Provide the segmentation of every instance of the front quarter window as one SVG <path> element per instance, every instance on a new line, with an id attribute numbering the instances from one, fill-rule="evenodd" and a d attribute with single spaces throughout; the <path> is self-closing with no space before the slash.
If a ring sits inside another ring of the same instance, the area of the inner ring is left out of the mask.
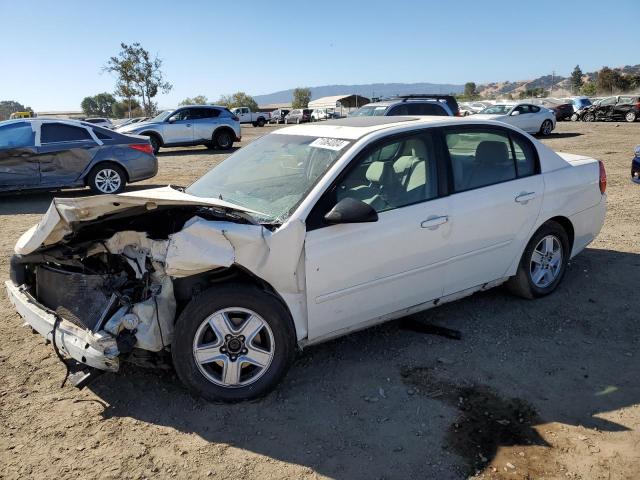
<path id="1" fill-rule="evenodd" d="M 264 223 L 282 223 L 294 210 L 323 175 L 348 148 L 352 141 L 335 138 L 277 134 L 269 134 L 242 148 L 195 182 L 186 190 L 189 194 L 201 197 L 216 198 L 259 212 L 255 220 Z"/>

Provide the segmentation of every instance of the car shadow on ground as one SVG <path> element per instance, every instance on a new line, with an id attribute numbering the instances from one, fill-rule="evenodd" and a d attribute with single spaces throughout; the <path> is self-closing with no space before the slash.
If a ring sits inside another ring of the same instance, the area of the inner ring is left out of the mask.
<path id="1" fill-rule="evenodd" d="M 551 134 L 542 136 L 543 135 L 536 135 L 537 138 L 542 140 L 543 139 L 558 139 L 569 138 L 578 137 L 583 135 L 582 133 L 572 132 L 564 132 L 560 133 L 552 132 Z"/>
<path id="2" fill-rule="evenodd" d="M 396 321 L 310 348 L 301 353 L 285 380 L 265 399 L 237 404 L 213 404 L 188 395 L 173 374 L 125 366 L 122 375 L 104 375 L 88 388 L 105 402 L 103 417 L 128 417 L 194 434 L 208 441 L 231 445 L 279 460 L 305 466 L 333 478 L 462 478 L 490 463 L 501 447 L 515 445 L 540 449 L 551 448 L 540 435 L 551 421 L 612 432 L 625 431 L 629 427 L 606 419 L 607 413 L 640 403 L 640 363 L 636 358 L 640 331 L 633 303 L 640 271 L 640 255 L 608 250 L 588 249 L 570 263 L 563 283 L 553 295 L 533 301 L 519 299 L 498 288 L 422 313 L 418 318 L 461 330 L 461 342 L 400 329 Z"/>
<path id="3" fill-rule="evenodd" d="M 4 193 L 0 197 L 0 216 L 22 214 L 44 214 L 49 207 L 53 198 L 72 198 L 90 196 L 94 195 L 89 188 L 81 188 L 79 189 L 74 189 L 51 192 L 40 191 L 36 192 Z M 166 184 L 148 184 L 134 184 L 126 186 L 125 192 L 129 192 L 134 191 L 167 186 Z"/>
<path id="4" fill-rule="evenodd" d="M 235 146 L 226 150 L 218 149 L 210 149 L 206 147 L 198 147 L 182 148 L 178 147 L 172 148 L 162 149 L 155 155 L 159 158 L 165 157 L 173 157 L 188 156 L 208 154 L 213 155 L 229 155 L 240 149 L 240 146 Z"/>

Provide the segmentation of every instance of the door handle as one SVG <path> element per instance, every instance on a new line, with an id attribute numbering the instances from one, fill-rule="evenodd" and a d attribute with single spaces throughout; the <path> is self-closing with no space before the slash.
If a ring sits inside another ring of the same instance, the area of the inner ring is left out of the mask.
<path id="1" fill-rule="evenodd" d="M 515 197 L 515 202 L 522 204 L 525 204 L 532 200 L 536 197 L 536 193 L 534 192 L 522 192 Z"/>
<path id="2" fill-rule="evenodd" d="M 441 225 L 448 221 L 448 216 L 444 215 L 445 216 L 433 216 L 421 222 L 421 228 L 425 228 L 433 230 L 437 229 Z"/>

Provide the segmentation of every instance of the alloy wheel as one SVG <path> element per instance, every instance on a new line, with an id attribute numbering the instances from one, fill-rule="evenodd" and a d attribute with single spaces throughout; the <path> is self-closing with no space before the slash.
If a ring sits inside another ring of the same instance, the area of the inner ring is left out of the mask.
<path id="1" fill-rule="evenodd" d="M 193 343 L 193 355 L 195 363 L 202 374 L 211 382 L 217 385 L 228 388 L 235 388 L 245 386 L 255 382 L 266 373 L 274 357 L 275 345 L 274 335 L 269 326 L 259 315 L 251 310 L 239 307 L 232 307 L 217 311 L 203 321 L 196 332 Z"/>
<path id="2" fill-rule="evenodd" d="M 563 248 L 559 239 L 554 235 L 547 235 L 541 239 L 532 253 L 530 261 L 530 276 L 533 283 L 540 288 L 545 288 L 552 284 L 558 277 L 561 273 L 563 258 Z"/>
<path id="3" fill-rule="evenodd" d="M 97 189 L 101 192 L 109 194 L 115 192 L 121 187 L 122 181 L 120 174 L 116 171 L 110 168 L 106 168 L 97 172 L 94 182 Z"/>

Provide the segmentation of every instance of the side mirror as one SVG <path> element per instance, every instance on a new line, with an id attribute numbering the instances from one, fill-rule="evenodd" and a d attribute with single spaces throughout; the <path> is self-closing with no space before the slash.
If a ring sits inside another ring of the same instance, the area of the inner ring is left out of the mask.
<path id="1" fill-rule="evenodd" d="M 518 110 L 514 111 L 509 115 L 513 116 L 520 115 L 520 111 L 516 111 Z"/>
<path id="2" fill-rule="evenodd" d="M 174 116 L 173 116 L 168 119 L 168 123 L 173 123 L 178 119 Z"/>
<path id="3" fill-rule="evenodd" d="M 341 200 L 325 215 L 324 220 L 331 224 L 352 223 L 357 223 L 376 222 L 378 218 L 377 212 L 369 205 L 359 200 L 348 197 Z"/>

